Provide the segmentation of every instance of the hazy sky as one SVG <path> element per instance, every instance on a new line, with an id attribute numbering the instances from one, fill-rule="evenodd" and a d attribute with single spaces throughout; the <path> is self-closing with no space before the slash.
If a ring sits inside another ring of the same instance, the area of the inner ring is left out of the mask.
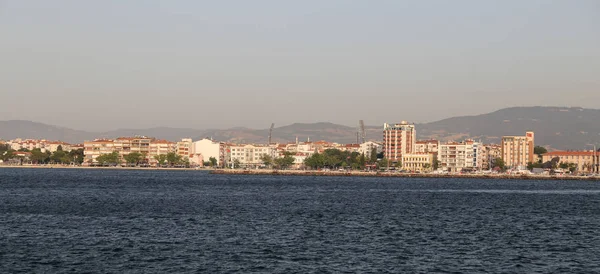
<path id="1" fill-rule="evenodd" d="M 88 130 L 165 126 L 199 128 L 225 128 L 235 126 L 268 128 L 273 121 L 279 126 L 292 123 L 326 121 L 355 126 L 360 118 L 370 125 L 403 120 L 423 122 L 459 115 L 479 114 L 510 106 L 552 105 L 600 108 L 600 1 L 563 0 L 467 1 L 353 1 L 345 0 L 259 1 L 147 1 L 100 0 L 94 1 L 0 0 L 0 120 L 23 119 Z"/>

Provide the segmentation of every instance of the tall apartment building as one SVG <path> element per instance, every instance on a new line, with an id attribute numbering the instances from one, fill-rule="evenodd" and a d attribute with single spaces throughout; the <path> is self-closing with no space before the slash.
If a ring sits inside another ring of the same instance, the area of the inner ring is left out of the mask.
<path id="1" fill-rule="evenodd" d="M 191 138 L 185 138 L 180 141 L 176 143 L 176 153 L 181 156 L 185 159 L 189 159 L 192 154 L 192 144 L 193 142 Z"/>
<path id="2" fill-rule="evenodd" d="M 501 145 L 502 151 L 502 158 L 506 167 L 519 168 L 524 168 L 528 165 L 526 164 L 535 162 L 534 156 L 534 132 L 526 132 L 526 136 L 503 136 Z"/>
<path id="3" fill-rule="evenodd" d="M 383 149 L 384 157 L 393 162 L 397 162 L 402 160 L 402 155 L 413 153 L 415 147 L 416 137 L 416 132 L 414 124 L 410 124 L 403 120 L 400 124 L 384 124 L 383 137 Z"/>

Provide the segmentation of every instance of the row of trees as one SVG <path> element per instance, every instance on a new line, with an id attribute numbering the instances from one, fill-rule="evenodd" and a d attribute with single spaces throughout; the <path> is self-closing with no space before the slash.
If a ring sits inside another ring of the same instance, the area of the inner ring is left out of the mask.
<path id="1" fill-rule="evenodd" d="M 166 166 L 189 165 L 189 161 L 180 155 L 172 152 L 165 154 L 155 155 L 154 158 L 160 166 Z M 133 152 L 122 156 L 126 164 L 131 166 L 135 166 L 148 163 L 146 154 L 137 152 Z M 119 153 L 117 151 L 107 154 L 103 154 L 97 157 L 96 160 L 99 165 L 116 165 L 122 163 Z"/>
<path id="2" fill-rule="evenodd" d="M 293 165 L 295 161 L 294 157 L 294 153 L 290 152 L 284 152 L 284 156 L 283 157 L 279 157 L 274 159 L 272 156 L 265 154 L 261 155 L 260 159 L 263 163 L 264 165 L 268 167 L 272 167 L 281 169 L 285 169 Z M 235 160 L 234 162 L 234 166 L 236 166 Z"/>
<path id="3" fill-rule="evenodd" d="M 24 149 L 20 149 L 19 152 L 30 152 L 31 156 L 29 158 L 30 161 L 35 164 L 70 164 L 72 163 L 79 164 L 83 163 L 84 159 L 84 153 L 83 149 L 72 150 L 68 152 L 64 151 L 63 150 L 62 146 L 58 146 L 56 151 L 52 153 L 48 151 L 41 152 L 43 151 L 38 148 L 32 150 Z M 18 157 L 14 153 L 18 151 L 13 150 L 7 145 L 0 145 L 0 159 L 4 161 L 8 161 L 12 159 L 16 159 Z"/>

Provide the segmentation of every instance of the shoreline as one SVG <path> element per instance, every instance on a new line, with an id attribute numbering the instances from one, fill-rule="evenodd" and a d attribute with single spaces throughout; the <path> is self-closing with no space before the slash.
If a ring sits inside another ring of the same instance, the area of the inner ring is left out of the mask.
<path id="1" fill-rule="evenodd" d="M 326 176 L 349 177 L 382 177 L 405 178 L 458 178 L 481 179 L 503 179 L 526 180 L 564 180 L 587 181 L 600 181 L 600 177 L 582 176 L 568 176 L 538 175 L 506 174 L 438 174 L 416 173 L 401 173 L 379 172 L 370 172 L 352 171 L 348 172 L 332 171 L 277 170 L 241 170 L 219 169 L 210 171 L 210 174 L 221 175 L 256 175 L 279 176 Z"/>
<path id="2" fill-rule="evenodd" d="M 151 170 L 155 171 L 157 170 L 180 171 L 213 171 L 216 169 L 206 168 L 202 168 L 198 169 L 194 168 L 173 168 L 167 167 L 169 168 L 145 167 L 100 167 L 78 166 L 51 165 L 0 165 L 0 169 L 3 168 L 18 168 L 25 169 L 29 168 L 32 169 L 82 169 L 105 170 Z"/>

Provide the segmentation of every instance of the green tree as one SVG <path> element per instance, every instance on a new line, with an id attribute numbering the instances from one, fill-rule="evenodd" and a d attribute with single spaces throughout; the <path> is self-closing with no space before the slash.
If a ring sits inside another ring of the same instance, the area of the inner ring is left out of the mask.
<path id="1" fill-rule="evenodd" d="M 48 154 L 45 154 L 47 153 L 41 151 L 41 149 L 37 148 L 31 151 L 32 154 L 30 160 L 35 164 L 43 164 L 48 162 L 49 160 Z"/>
<path id="2" fill-rule="evenodd" d="M 306 166 L 311 168 L 316 169 L 324 167 L 324 159 L 323 155 L 317 152 L 315 152 L 315 153 L 305 159 L 304 164 Z"/>
<path id="3" fill-rule="evenodd" d="M 159 166 L 162 166 L 166 164 L 167 162 L 167 155 L 165 154 L 158 154 L 160 155 L 155 155 L 154 158 L 157 162 Z"/>
<path id="4" fill-rule="evenodd" d="M 366 163 L 366 159 L 364 153 L 362 153 L 359 158 L 358 161 L 358 168 L 356 169 L 360 168 L 364 168 Z"/>
<path id="5" fill-rule="evenodd" d="M 85 157 L 84 153 L 84 149 L 75 149 L 77 150 L 72 150 L 68 153 L 69 157 L 73 160 L 73 162 L 79 165 L 83 163 Z"/>
<path id="6" fill-rule="evenodd" d="M 120 163 L 120 156 L 118 152 L 116 151 L 114 151 L 114 152 L 106 154 L 103 154 L 97 157 L 96 160 L 100 165 L 115 165 Z"/>
<path id="7" fill-rule="evenodd" d="M 234 170 L 235 168 L 239 168 L 241 165 L 241 161 L 240 163 L 239 158 L 238 160 L 237 158 L 233 160 L 233 166 Z"/>
<path id="8" fill-rule="evenodd" d="M 528 162 L 527 167 L 528 170 L 533 170 L 535 168 L 542 168 L 543 164 L 538 162 L 534 163 L 530 162 Z"/>
<path id="9" fill-rule="evenodd" d="M 123 156 L 124 159 L 128 165 L 134 165 L 138 164 L 143 160 L 143 156 L 141 153 L 137 152 L 133 152 Z"/>
<path id="10" fill-rule="evenodd" d="M 377 164 L 378 168 L 386 168 L 387 170 L 389 162 L 387 158 L 381 158 L 383 159 L 379 160 Z"/>
<path id="11" fill-rule="evenodd" d="M 373 148 L 371 151 L 370 156 L 370 163 L 376 163 L 377 161 L 377 148 Z"/>
<path id="12" fill-rule="evenodd" d="M 273 163 L 273 157 L 267 154 L 262 154 L 260 157 L 260 159 L 263 163 L 265 166 L 270 167 Z"/>
<path id="13" fill-rule="evenodd" d="M 441 165 L 441 161 L 437 160 L 437 156 L 436 158 L 434 158 L 433 164 L 432 168 L 434 169 L 432 170 L 437 170 L 439 169 Z"/>
<path id="14" fill-rule="evenodd" d="M 423 164 L 423 168 L 426 170 L 430 170 L 431 166 L 432 165 L 428 163 L 424 163 L 426 164 Z"/>
<path id="15" fill-rule="evenodd" d="M 217 162 L 218 162 L 216 158 L 214 157 L 210 157 L 209 159 L 210 165 L 211 167 L 215 167 L 217 166 Z"/>
<path id="16" fill-rule="evenodd" d="M 63 164 L 67 164 L 71 162 L 71 159 L 67 153 L 61 150 L 58 150 L 53 153 L 52 154 L 50 157 L 51 162 Z"/>
<path id="17" fill-rule="evenodd" d="M 14 154 L 15 150 L 9 149 L 5 151 L 0 155 L 0 159 L 4 161 L 9 161 L 11 159 L 15 158 Z"/>
<path id="18" fill-rule="evenodd" d="M 534 154 L 536 154 L 540 156 L 543 154 L 547 153 L 548 152 L 546 148 L 541 146 L 535 146 L 534 149 Z"/>
<path id="19" fill-rule="evenodd" d="M 505 164 L 503 160 L 503 159 L 498 157 L 498 158 L 495 159 L 493 165 L 495 169 L 496 167 L 500 169 L 501 170 L 505 170 Z"/>
<path id="20" fill-rule="evenodd" d="M 63 149 L 62 145 L 60 145 L 57 147 L 57 151 L 63 151 Z"/>
<path id="21" fill-rule="evenodd" d="M 274 160 L 274 164 L 280 169 L 285 169 L 289 167 L 294 164 L 295 160 L 294 156 L 295 154 L 291 152 L 284 152 L 284 156 L 283 157 L 279 157 L 275 159 Z"/>
<path id="22" fill-rule="evenodd" d="M 173 152 L 169 152 L 166 156 L 166 159 L 169 166 L 173 166 L 177 164 L 182 162 L 182 156 L 177 154 Z"/>

